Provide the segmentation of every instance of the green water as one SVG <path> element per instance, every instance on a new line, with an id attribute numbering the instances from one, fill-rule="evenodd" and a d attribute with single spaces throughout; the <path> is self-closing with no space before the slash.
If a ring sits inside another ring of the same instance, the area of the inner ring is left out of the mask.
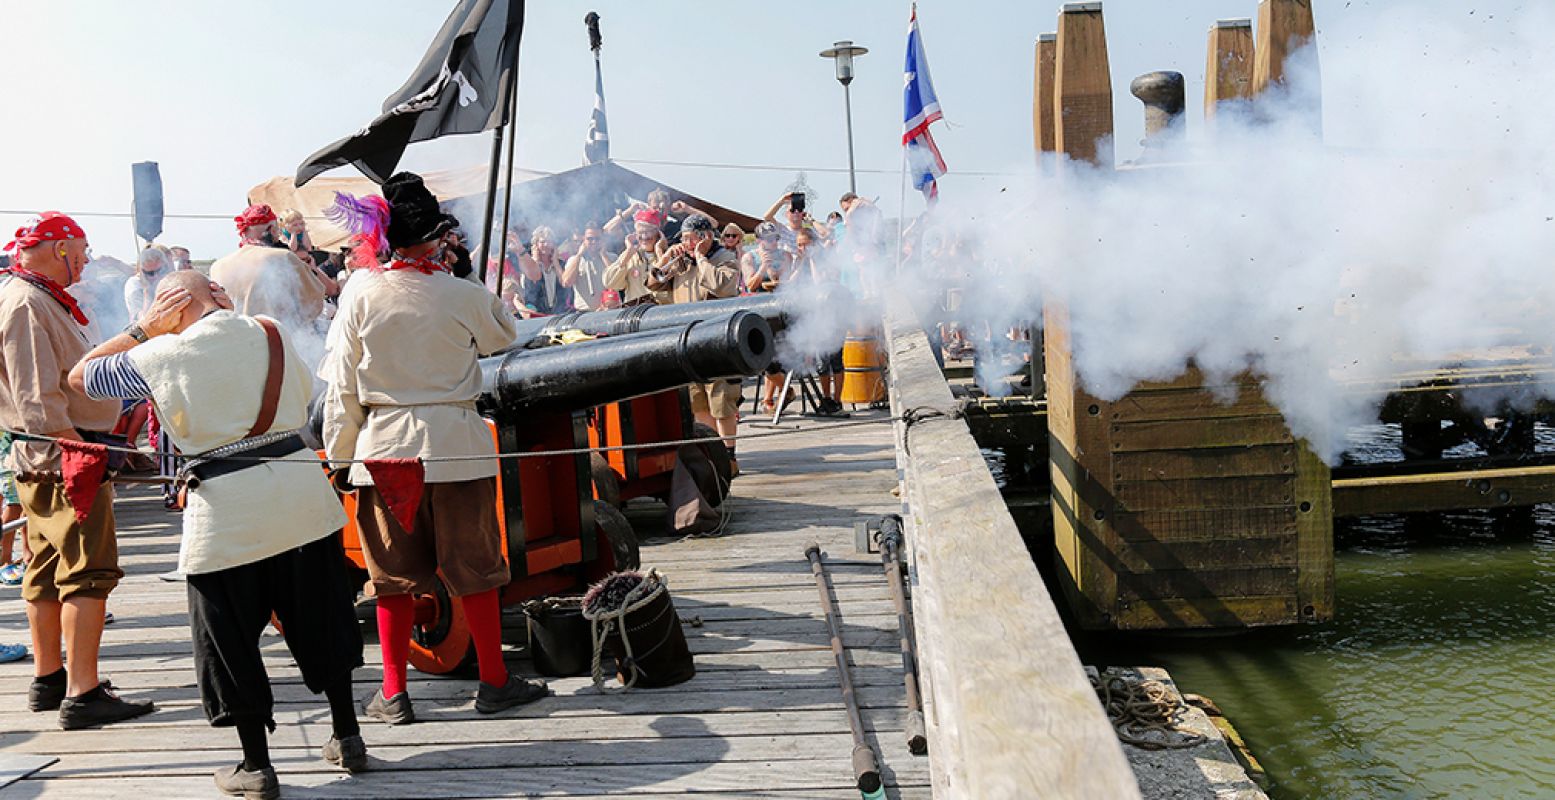
<path id="1" fill-rule="evenodd" d="M 1087 661 L 1166 666 L 1183 690 L 1212 697 L 1242 734 L 1271 779 L 1270 795 L 1278 800 L 1349 798 L 1555 798 L 1555 509 L 1542 507 L 1498 518 L 1487 512 L 1366 518 L 1336 525 L 1336 619 L 1326 624 L 1217 637 L 1112 637 L 1079 643 Z M 1396 429 L 1373 431 L 1356 444 L 1362 461 L 1395 456 Z"/>
<path id="2" fill-rule="evenodd" d="M 1336 618 L 1330 623 L 1233 635 L 1097 636 L 1072 630 L 1084 661 L 1095 664 L 1157 665 L 1167 668 L 1184 691 L 1210 696 L 1234 723 L 1272 780 L 1268 791 L 1275 800 L 1340 800 L 1382 798 L 1555 798 L 1555 508 L 1540 507 L 1500 518 L 1486 512 L 1368 518 L 1336 524 Z M 1352 457 L 1362 462 L 1397 459 L 1397 427 L 1378 426 L 1355 434 Z M 1019 487 L 1030 477 L 992 452 L 989 461 L 1001 485 Z M 1539 426 L 1540 450 L 1555 449 L 1555 431 Z"/>
<path id="3" fill-rule="evenodd" d="M 1414 523 L 1406 533 L 1402 521 L 1368 521 L 1361 540 L 1337 553 L 1337 619 L 1326 625 L 1219 638 L 1151 639 L 1108 643 L 1113 659 L 1126 649 L 1136 663 L 1166 666 L 1183 689 L 1212 697 L 1237 727 L 1272 779 L 1271 796 L 1284 798 L 1555 798 L 1555 577 L 1555 523 L 1542 513 L 1531 536 L 1499 531 L 1487 519 L 1462 516 L 1446 520 L 1422 542 Z"/>

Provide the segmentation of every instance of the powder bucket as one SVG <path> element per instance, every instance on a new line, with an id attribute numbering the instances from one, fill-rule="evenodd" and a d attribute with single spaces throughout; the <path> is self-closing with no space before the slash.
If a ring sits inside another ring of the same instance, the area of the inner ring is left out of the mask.
<path id="1" fill-rule="evenodd" d="M 557 677 L 575 676 L 589 674 L 592 663 L 590 623 L 582 616 L 581 597 L 564 597 L 542 602 L 536 601 L 525 604 L 524 612 L 527 619 L 531 652 L 536 670 L 543 675 Z"/>
<path id="2" fill-rule="evenodd" d="M 604 634 L 606 649 L 616 659 L 620 683 L 639 687 L 662 687 L 681 683 L 693 677 L 696 669 L 678 615 L 667 590 L 662 588 L 650 600 L 629 612 L 618 623 L 612 623 L 609 633 Z M 629 658 L 620 632 L 614 629 L 614 624 L 624 624 L 626 638 L 631 642 L 631 654 Z M 635 670 L 635 683 L 631 681 Z"/>

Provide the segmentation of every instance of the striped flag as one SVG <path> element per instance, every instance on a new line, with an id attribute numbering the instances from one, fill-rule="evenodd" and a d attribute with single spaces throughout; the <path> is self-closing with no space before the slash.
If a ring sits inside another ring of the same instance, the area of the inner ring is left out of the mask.
<path id="1" fill-rule="evenodd" d="M 930 124 L 943 118 L 934 89 L 914 4 L 909 27 L 904 76 L 904 133 L 902 141 L 906 151 L 908 169 L 912 176 L 914 187 L 923 193 L 927 201 L 933 201 L 938 196 L 937 179 L 947 173 L 947 167 L 929 130 Z"/>
<path id="2" fill-rule="evenodd" d="M 603 96 L 602 79 L 599 57 L 597 51 L 595 55 L 596 76 L 595 99 L 585 143 L 585 165 L 599 163 L 609 159 L 609 139 L 606 118 L 605 101 Z"/>

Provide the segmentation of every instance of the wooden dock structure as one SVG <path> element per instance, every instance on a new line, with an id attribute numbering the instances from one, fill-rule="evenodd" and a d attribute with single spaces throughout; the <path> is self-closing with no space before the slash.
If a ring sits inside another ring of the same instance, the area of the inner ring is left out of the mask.
<path id="1" fill-rule="evenodd" d="M 740 448 L 743 475 L 734 482 L 725 535 L 698 539 L 646 538 L 642 562 L 666 574 L 699 669 L 695 678 L 677 687 L 599 694 L 585 677 L 552 680 L 557 695 L 517 711 L 486 717 L 473 711 L 474 677 L 434 678 L 412 672 L 410 689 L 421 722 L 394 728 L 362 718 L 374 770 L 352 778 L 320 760 L 319 749 L 329 736 L 327 705 L 308 693 L 279 636 L 269 632 L 264 651 L 278 695 L 272 753 L 286 797 L 652 797 L 858 798 L 849 759 L 851 744 L 823 616 L 803 548 L 819 540 L 827 554 L 866 725 L 879 752 L 889 798 L 928 798 L 930 758 L 910 756 L 902 733 L 903 689 L 895 615 L 877 554 L 855 553 L 854 522 L 899 509 L 893 431 L 885 411 L 861 411 L 850 422 L 874 418 L 882 424 L 843 426 L 806 418 L 799 434 L 750 440 Z M 195 688 L 184 585 L 158 580 L 177 561 L 178 521 L 148 489 L 130 489 L 117 503 L 125 580 L 108 602 L 117 619 L 104 633 L 101 671 L 129 696 L 155 698 L 159 711 L 140 720 L 87 731 L 59 731 L 55 714 L 25 711 L 31 661 L 0 665 L 0 752 L 56 756 L 60 761 L 0 791 L 0 798 L 214 797 L 211 772 L 241 757 L 233 730 L 208 727 Z M 0 641 L 27 641 L 24 606 L 15 593 L 0 609 Z M 359 696 L 366 700 L 380 678 L 375 630 L 364 623 L 366 667 L 356 673 Z M 528 672 L 522 616 L 509 616 L 508 653 L 516 668 Z M 648 501 L 627 511 L 644 535 L 662 527 L 663 506 Z"/>

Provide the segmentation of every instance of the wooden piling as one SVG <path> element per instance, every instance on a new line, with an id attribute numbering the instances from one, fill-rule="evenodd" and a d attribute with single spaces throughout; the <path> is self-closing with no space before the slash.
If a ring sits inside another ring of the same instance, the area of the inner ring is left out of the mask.
<path id="1" fill-rule="evenodd" d="M 1328 619 L 1333 609 L 1332 520 L 1327 468 L 1291 433 L 1280 414 L 1263 396 L 1259 379 L 1245 374 L 1213 382 L 1191 365 L 1175 380 L 1142 384 L 1113 402 L 1088 393 L 1075 367 L 1070 311 L 1057 299 L 1045 307 L 1044 360 L 1049 435 L 1052 512 L 1059 579 L 1080 624 L 1087 627 L 1128 629 L 1231 628 Z M 1110 76 L 1099 3 L 1068 4 L 1060 16 L 1056 57 L 1057 147 L 1072 157 L 1112 167 L 1111 152 L 1099 152 L 1094 143 L 1112 131 Z"/>
<path id="2" fill-rule="evenodd" d="M 1056 151 L 1055 106 L 1055 77 L 1057 33 L 1041 33 L 1038 38 L 1035 47 L 1034 69 L 1033 128 L 1035 150 L 1039 153 L 1051 153 Z"/>
<path id="3" fill-rule="evenodd" d="M 1273 87 L 1287 87 L 1293 67 L 1290 57 L 1315 42 L 1315 28 L 1311 0 L 1261 0 L 1258 11 L 1253 77 L 1253 92 L 1256 97 L 1267 95 Z M 1300 111 L 1310 120 L 1313 132 L 1321 132 L 1321 108 L 1319 88 L 1316 84 L 1317 54 L 1310 51 L 1303 56 L 1311 61 L 1313 85 L 1304 87 L 1300 100 L 1310 106 Z"/>
<path id="4" fill-rule="evenodd" d="M 1213 118 L 1222 103 L 1246 103 L 1253 97 L 1253 71 L 1255 50 L 1251 20 L 1246 18 L 1217 20 L 1210 29 L 1208 37 L 1204 108 L 1206 120 Z"/>
<path id="5" fill-rule="evenodd" d="M 1055 83 L 1054 92 L 1056 112 L 1055 149 L 1078 161 L 1088 161 L 1107 169 L 1113 168 L 1112 138 L 1114 129 L 1110 75 L 1101 2 L 1066 3 L 1059 14 L 1055 58 Z"/>

